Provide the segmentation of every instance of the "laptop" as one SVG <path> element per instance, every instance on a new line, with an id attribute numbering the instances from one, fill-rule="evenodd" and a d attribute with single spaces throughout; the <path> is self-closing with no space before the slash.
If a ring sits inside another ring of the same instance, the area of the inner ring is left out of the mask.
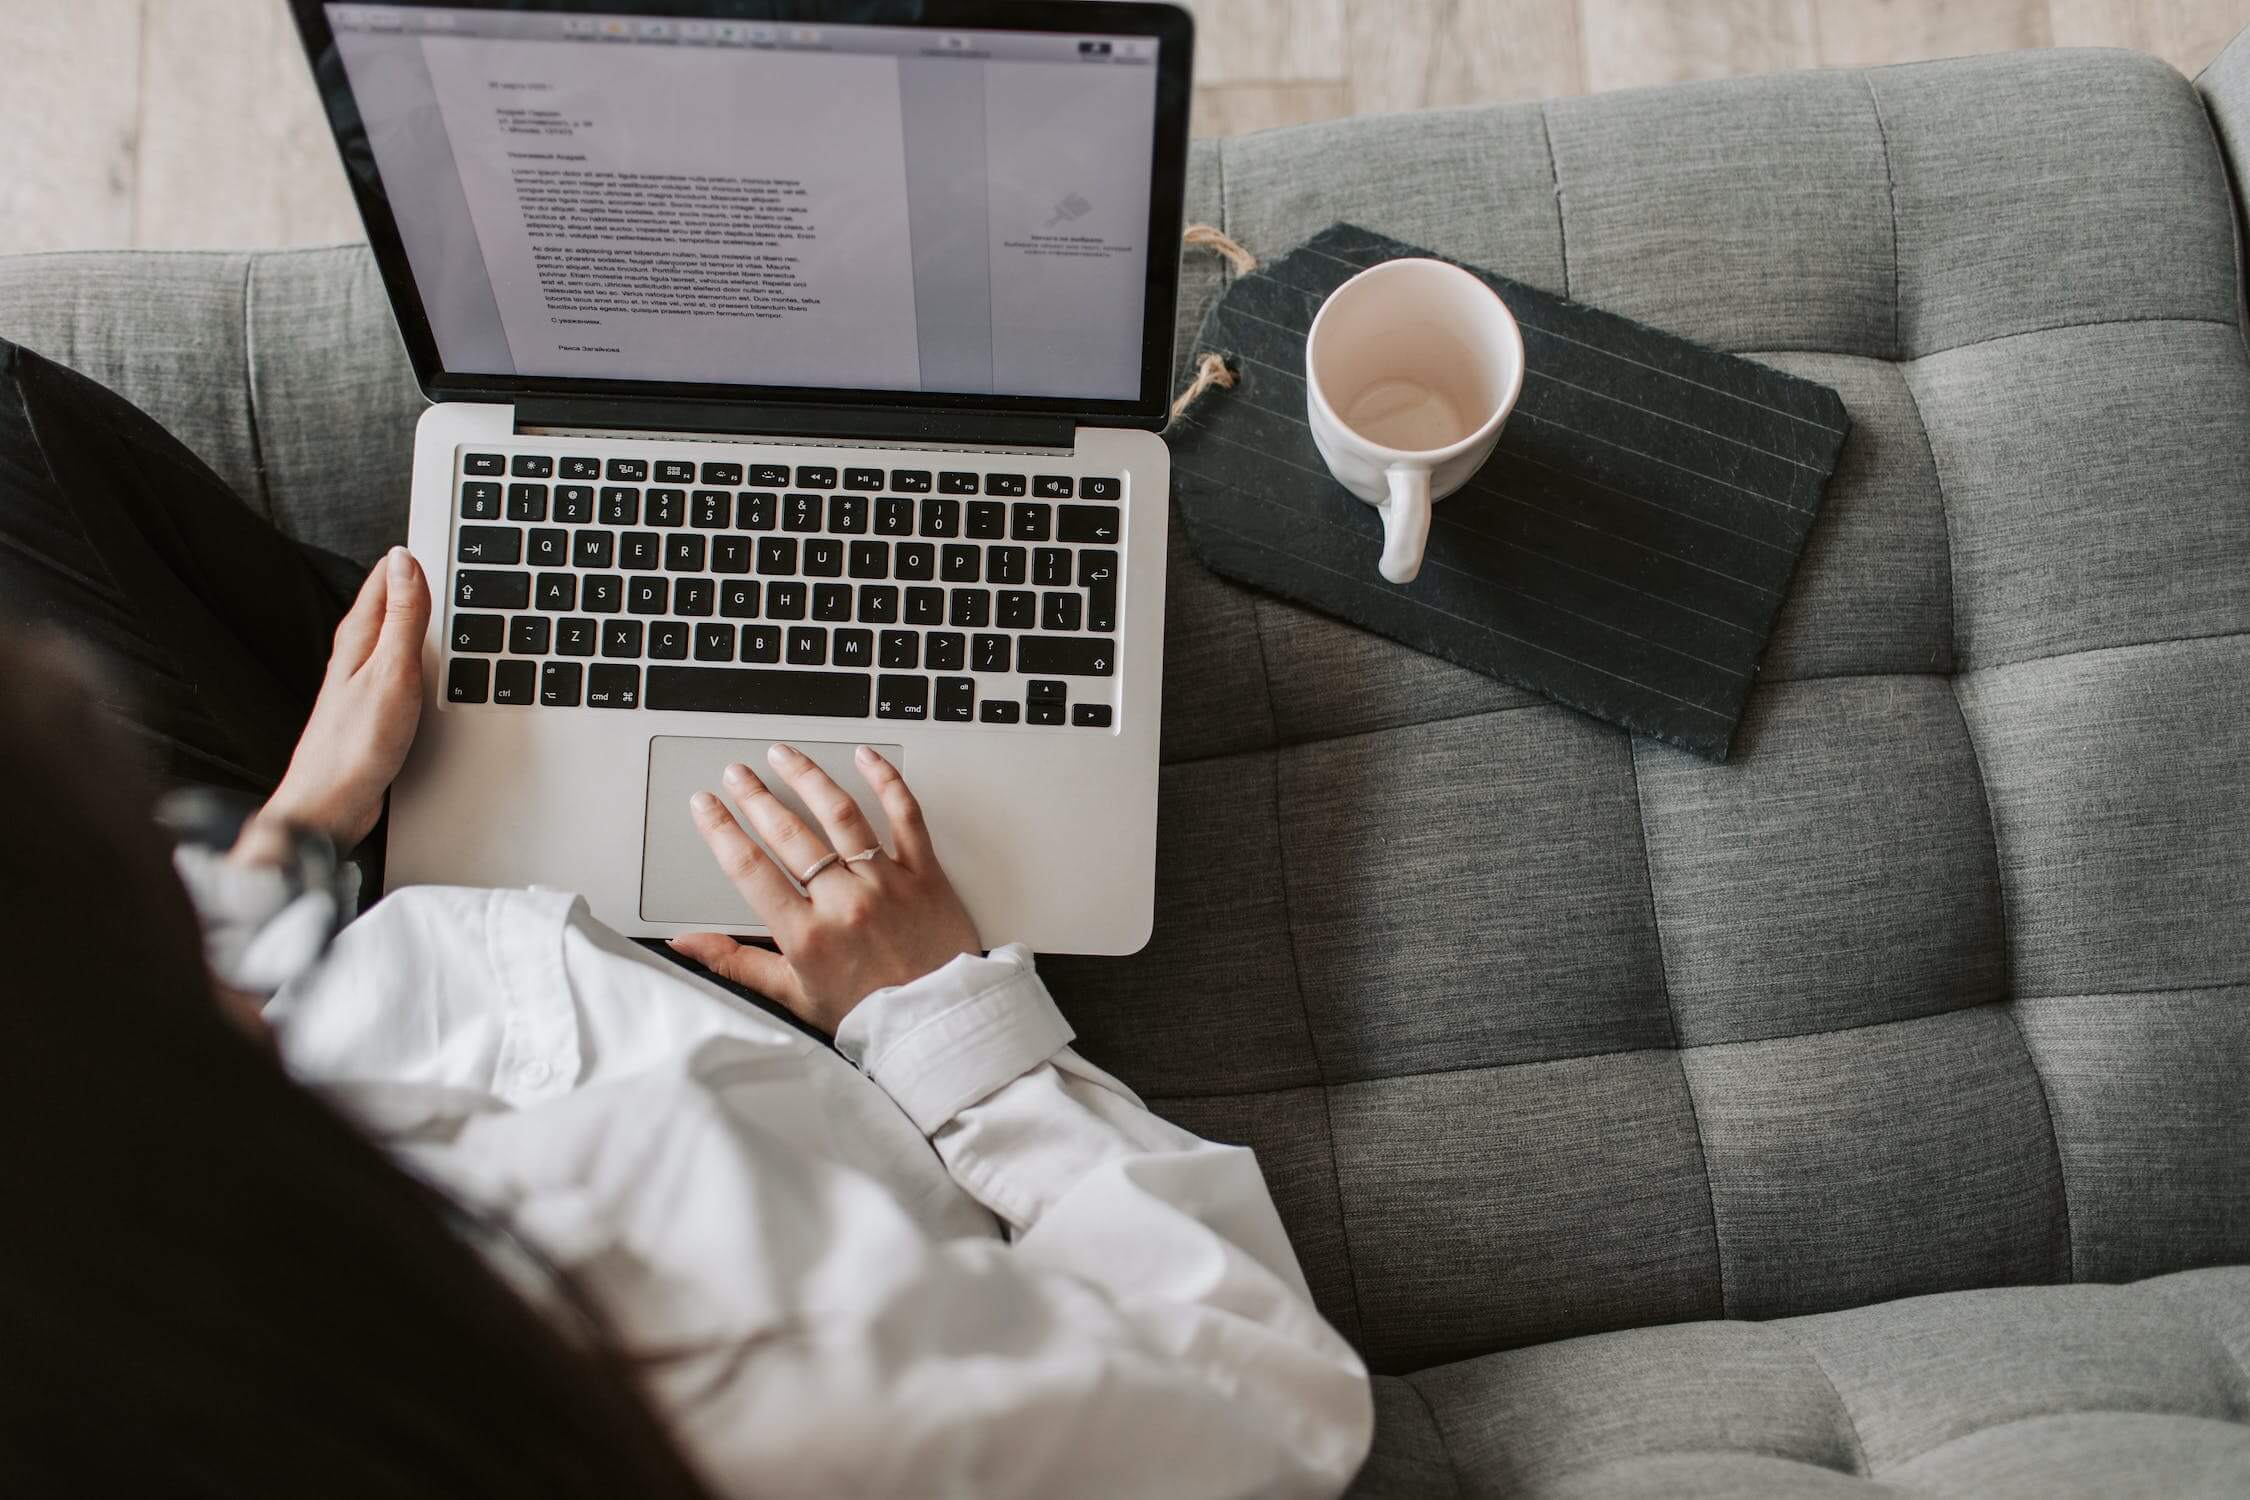
<path id="1" fill-rule="evenodd" d="M 425 658 L 429 698 L 414 751 L 391 797 L 386 882 L 569 888 L 627 935 L 762 931 L 690 825 L 688 797 L 782 740 L 811 754 L 886 828 L 851 753 L 870 743 L 903 769 L 981 934 L 1047 951 L 1124 954 L 1146 943 L 1152 920 L 1169 474 L 1162 439 L 1173 350 L 1193 28 L 1172 5 L 961 0 L 757 0 L 338 4 L 292 4 L 415 373 L 431 404 L 416 433 L 408 543 L 438 592 Z"/>

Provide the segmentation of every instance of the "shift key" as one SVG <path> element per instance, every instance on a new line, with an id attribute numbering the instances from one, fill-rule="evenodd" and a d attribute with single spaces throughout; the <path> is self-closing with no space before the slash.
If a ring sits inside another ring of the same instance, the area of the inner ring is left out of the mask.
<path id="1" fill-rule="evenodd" d="M 1116 644 L 1115 639 L 1098 637 L 1025 635 L 1018 639 L 1018 671 L 1029 676 L 1109 676 L 1114 674 Z"/>
<path id="2" fill-rule="evenodd" d="M 461 569 L 454 574 L 454 599 L 457 606 L 485 609 L 524 609 L 529 607 L 531 576 L 528 572 Z"/>

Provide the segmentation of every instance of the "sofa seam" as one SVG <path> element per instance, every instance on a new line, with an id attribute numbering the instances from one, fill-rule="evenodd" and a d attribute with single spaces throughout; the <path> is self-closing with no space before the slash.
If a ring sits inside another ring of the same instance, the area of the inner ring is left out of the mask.
<path id="1" fill-rule="evenodd" d="M 1687 1102 L 1697 1142 L 1699 1159 L 1705 1179 L 1707 1205 L 1711 1223 L 1720 1317 L 1728 1315 L 1724 1247 L 1708 1145 L 1701 1122 L 1695 1086 L 1686 1066 L 1676 1004 L 1669 982 L 1669 968 L 1661 918 L 1654 889 L 1653 870 L 1644 794 L 1638 766 L 1637 743 L 1628 737 L 1625 752 L 1634 787 L 1637 829 L 1643 857 L 1644 885 L 1648 898 L 1652 933 L 1656 943 L 1660 983 L 1673 1044 L 1671 1050 Z"/>
<path id="2" fill-rule="evenodd" d="M 1466 1494 L 1460 1469 L 1444 1426 L 1427 1394 L 1410 1373 L 1399 1378 L 1415 1395 L 1429 1421 L 1445 1463 L 1453 1494 L 1457 1498 Z"/>
<path id="3" fill-rule="evenodd" d="M 1542 99 L 1538 107 L 1543 136 L 1549 160 L 1552 189 L 1551 195 L 1555 210 L 1557 224 L 1558 250 L 1562 272 L 1562 295 L 1566 302 L 1571 300 L 1567 231 L 1559 169 L 1559 162 L 1552 137 L 1549 104 Z"/>
<path id="4" fill-rule="evenodd" d="M 1830 1391 L 1845 1422 L 1852 1443 L 1855 1471 L 1858 1475 L 1872 1479 L 1873 1474 L 1863 1437 L 1857 1426 L 1856 1417 L 1816 1348 L 1792 1330 L 1777 1323 L 1771 1326 L 1774 1332 L 1802 1353 Z"/>
<path id="5" fill-rule="evenodd" d="M 1903 358 L 1902 325 L 1902 280 L 1899 212 L 1896 174 L 1885 120 L 1871 70 L 1862 69 L 1861 74 L 1878 130 L 1879 143 L 1884 160 L 1893 246 L 1893 335 L 1891 356 L 1894 362 Z"/>
<path id="6" fill-rule="evenodd" d="M 242 277 L 241 301 L 244 356 L 243 380 L 252 471 L 262 511 L 268 522 L 278 525 L 263 450 L 257 391 L 254 304 L 254 285 L 257 256 L 245 255 Z"/>

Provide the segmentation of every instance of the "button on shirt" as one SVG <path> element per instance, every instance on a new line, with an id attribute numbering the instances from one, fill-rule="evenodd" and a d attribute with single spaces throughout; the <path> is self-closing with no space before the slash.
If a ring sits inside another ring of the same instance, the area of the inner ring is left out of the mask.
<path id="1" fill-rule="evenodd" d="M 843 1024 L 836 1052 L 608 931 L 569 894 L 422 887 L 393 894 L 341 933 L 326 963 L 267 1007 L 290 1069 L 353 1112 L 404 1161 L 566 1265 L 603 1304 L 628 1354 L 650 1357 L 652 1394 L 691 1458 L 718 1492 L 748 1496 L 1335 1496 L 1367 1454 L 1373 1413 L 1364 1363 L 1318 1314 L 1250 1151 L 1203 1141 L 1151 1115 L 1123 1085 L 1070 1050 L 1071 1033 L 1020 946 L 960 957 L 934 974 L 865 999 Z"/>

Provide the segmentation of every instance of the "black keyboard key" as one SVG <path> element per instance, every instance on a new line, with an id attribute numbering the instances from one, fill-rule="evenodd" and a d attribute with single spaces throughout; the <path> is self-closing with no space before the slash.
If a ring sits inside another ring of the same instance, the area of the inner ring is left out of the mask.
<path id="1" fill-rule="evenodd" d="M 627 609 L 629 613 L 640 615 L 661 615 L 669 612 L 669 581 L 662 576 L 631 579 L 628 585 Z"/>
<path id="2" fill-rule="evenodd" d="M 746 663 L 775 664 L 781 660 L 782 636 L 780 626 L 762 625 L 746 625 L 741 628 L 741 660 Z"/>
<path id="3" fill-rule="evenodd" d="M 773 492 L 750 491 L 741 493 L 738 497 L 736 525 L 740 530 L 752 532 L 767 532 L 775 530 L 781 498 Z"/>
<path id="4" fill-rule="evenodd" d="M 749 483 L 760 486 L 786 487 L 792 481 L 788 466 L 771 464 L 752 464 L 749 469 Z"/>
<path id="5" fill-rule="evenodd" d="M 876 716 L 887 719 L 920 720 L 927 718 L 929 679 L 919 676 L 881 676 L 876 681 Z"/>
<path id="6" fill-rule="evenodd" d="M 456 703 L 482 703 L 488 701 L 491 664 L 485 660 L 472 658 L 457 658 L 449 663 L 447 682 L 447 700 Z"/>
<path id="7" fill-rule="evenodd" d="M 830 537 L 815 537 L 804 540 L 802 552 L 802 571 L 806 576 L 827 578 L 842 577 L 845 545 L 841 540 Z"/>
<path id="8" fill-rule="evenodd" d="M 867 531 L 869 522 L 869 500 L 863 495 L 838 495 L 831 504 L 829 511 L 829 530 L 840 535 L 862 535 Z"/>
<path id="9" fill-rule="evenodd" d="M 825 622 L 845 622 L 851 619 L 853 596 L 850 584 L 822 583 L 813 586 L 811 618 Z"/>
<path id="10" fill-rule="evenodd" d="M 690 522 L 696 528 L 709 530 L 726 528 L 730 524 L 733 497 L 730 491 L 698 489 L 690 498 Z"/>
<path id="11" fill-rule="evenodd" d="M 925 537 L 953 537 L 959 534 L 961 505 L 959 501 L 938 497 L 928 497 L 920 503 L 920 534 Z"/>
<path id="12" fill-rule="evenodd" d="M 538 663 L 526 660 L 504 660 L 494 664 L 492 701 L 497 704 L 530 705 L 536 700 L 538 671 Z"/>
<path id="13" fill-rule="evenodd" d="M 836 484 L 836 470 L 830 466 L 809 466 L 801 465 L 796 468 L 794 483 L 800 488 L 825 490 L 834 488 Z"/>
<path id="14" fill-rule="evenodd" d="M 661 460 L 655 464 L 655 478 L 660 484 L 675 485 L 692 484 L 695 480 L 695 467 L 692 462 L 681 460 Z"/>
<path id="15" fill-rule="evenodd" d="M 500 653 L 504 648 L 507 627 L 505 617 L 497 614 L 478 614 L 456 613 L 452 625 L 451 643 L 454 651 L 473 653 Z"/>
<path id="16" fill-rule="evenodd" d="M 529 532 L 529 549 L 526 561 L 532 566 L 542 568 L 563 568 L 568 566 L 569 550 L 569 535 L 561 529 L 535 528 Z"/>
<path id="17" fill-rule="evenodd" d="M 1027 482 L 1025 476 L 1019 474 L 989 473 L 984 476 L 984 494 L 1008 497 L 1023 497 L 1027 491 Z"/>
<path id="18" fill-rule="evenodd" d="M 1081 498 L 1092 500 L 1117 501 L 1121 495 L 1121 481 L 1114 477 L 1084 477 L 1077 482 Z"/>
<path id="19" fill-rule="evenodd" d="M 702 573 L 706 565 L 706 539 L 699 535 L 688 533 L 677 533 L 667 536 L 664 549 L 666 571 Z M 746 571 L 746 552 L 745 548 L 745 568 L 733 571 Z"/>
<path id="20" fill-rule="evenodd" d="M 510 520 L 527 523 L 540 522 L 547 519 L 549 495 L 548 485 L 534 483 L 512 483 L 507 488 L 507 513 Z"/>
<path id="21" fill-rule="evenodd" d="M 878 585 L 870 584 L 859 587 L 858 619 L 863 623 L 880 624 L 895 623 L 898 617 L 899 591 L 895 585 Z"/>
<path id="22" fill-rule="evenodd" d="M 833 664 L 839 667 L 868 668 L 873 666 L 873 637 L 871 632 L 861 629 L 839 629 L 833 634 Z"/>
<path id="23" fill-rule="evenodd" d="M 725 662 L 733 660 L 737 629 L 728 623 L 701 624 L 695 628 L 694 650 L 696 659 L 700 661 Z"/>
<path id="24" fill-rule="evenodd" d="M 945 471 L 938 474 L 938 493 L 950 495 L 973 495 L 979 492 L 979 477 L 974 473 L 955 471 Z"/>
<path id="25" fill-rule="evenodd" d="M 701 481 L 706 485 L 733 487 L 741 484 L 743 479 L 743 467 L 740 463 L 714 461 L 702 463 L 700 473 Z"/>
<path id="26" fill-rule="evenodd" d="M 951 591 L 949 623 L 957 629 L 984 629 L 991 623 L 992 596 L 981 588 L 957 588 Z"/>
<path id="27" fill-rule="evenodd" d="M 595 518 L 596 500 L 594 489 L 590 486 L 569 485 L 558 487 L 554 509 L 553 519 L 560 524 L 573 526 L 591 524 Z"/>
<path id="28" fill-rule="evenodd" d="M 710 548 L 710 570 L 716 574 L 739 575 L 748 573 L 751 568 L 753 552 L 751 539 L 736 533 L 712 538 Z"/>
<path id="29" fill-rule="evenodd" d="M 639 707 L 640 687 L 640 668 L 633 666 L 606 664 L 594 664 L 588 670 L 586 692 L 586 706 L 617 709 L 632 709 Z"/>
<path id="30" fill-rule="evenodd" d="M 595 621 L 581 617 L 563 618 L 557 622 L 556 651 L 558 655 L 569 657 L 592 657 L 598 648 L 598 628 Z"/>
<path id="31" fill-rule="evenodd" d="M 793 493 L 782 497 L 781 517 L 783 529 L 792 532 L 817 532 L 823 529 L 824 513 L 824 501 L 820 495 Z"/>
<path id="32" fill-rule="evenodd" d="M 689 656 L 691 629 L 686 623 L 674 620 L 650 621 L 647 639 L 647 653 L 650 658 L 664 660 L 682 660 Z M 730 641 L 727 659 L 731 659 L 732 626 L 722 627 Z"/>
<path id="33" fill-rule="evenodd" d="M 613 533 L 605 530 L 583 529 L 574 533 L 573 556 L 574 565 L 580 568 L 605 568 L 612 565 L 614 554 L 615 537 Z"/>
<path id="34" fill-rule="evenodd" d="M 797 572 L 798 542 L 794 537 L 765 537 L 758 542 L 758 572 L 762 575 L 789 575 Z"/>
<path id="35" fill-rule="evenodd" d="M 514 527 L 463 525 L 457 530 L 457 559 L 464 563 L 501 564 L 512 565 L 520 562 L 523 533 Z"/>
<path id="36" fill-rule="evenodd" d="M 976 540 L 997 540 L 1006 536 L 1007 506 L 1001 501 L 975 501 L 966 504 L 965 535 Z"/>
<path id="37" fill-rule="evenodd" d="M 986 673 L 1005 673 L 1011 669 L 1011 642 L 1008 636 L 996 634 L 977 634 L 972 641 L 971 666 L 974 671 Z"/>
<path id="38" fill-rule="evenodd" d="M 599 519 L 603 526 L 620 527 L 638 525 L 641 493 L 637 488 L 612 486 L 603 488 L 600 493 Z"/>
<path id="39" fill-rule="evenodd" d="M 686 523 L 687 496 L 685 491 L 675 488 L 651 488 L 646 495 L 647 524 L 658 527 L 677 528 Z"/>
<path id="40" fill-rule="evenodd" d="M 997 623 L 1004 629 L 1027 630 L 1035 627 L 1037 603 L 1036 595 L 1028 590 L 1003 590 L 998 597 Z"/>
<path id="41" fill-rule="evenodd" d="M 1115 586 L 1119 556 L 1114 550 L 1089 548 L 1078 552 L 1077 581 L 1083 588 L 1105 583 Z"/>
<path id="42" fill-rule="evenodd" d="M 460 515 L 466 520 L 497 520 L 502 513 L 502 489 L 498 483 L 470 481 L 461 485 Z"/>
<path id="43" fill-rule="evenodd" d="M 926 493 L 931 489 L 932 479 L 930 471 L 918 470 L 891 470 L 889 488 L 908 493 Z"/>
<path id="44" fill-rule="evenodd" d="M 814 626 L 796 626 L 787 631 L 787 661 L 793 665 L 819 666 L 826 665 L 828 633 L 825 628 Z"/>
<path id="45" fill-rule="evenodd" d="M 964 677 L 941 677 L 936 684 L 934 720 L 949 722 L 973 722 L 975 695 L 975 685 L 972 679 Z"/>
<path id="46" fill-rule="evenodd" d="M 775 581 L 766 587 L 766 615 L 768 619 L 785 620 L 800 620 L 806 617 L 807 603 L 807 586 L 801 582 Z"/>
<path id="47" fill-rule="evenodd" d="M 1033 581 L 1041 587 L 1068 587 L 1071 582 L 1070 553 L 1064 549 L 1043 547 L 1035 550 Z"/>
<path id="48" fill-rule="evenodd" d="M 990 724 L 1014 724 L 1020 721 L 1021 705 L 1011 701 L 999 699 L 988 699 L 980 706 L 979 715 L 982 722 Z"/>
<path id="49" fill-rule="evenodd" d="M 1079 555 L 1079 580 L 1087 592 L 1085 628 L 1091 631 L 1108 632 L 1115 630 L 1118 592 L 1117 553 L 1104 549 L 1085 549 Z"/>
<path id="50" fill-rule="evenodd" d="M 644 482 L 648 476 L 648 462 L 642 459 L 612 458 L 606 462 L 605 475 L 609 480 L 632 483 Z"/>
<path id="51" fill-rule="evenodd" d="M 529 607 L 532 577 L 528 572 L 459 569 L 454 576 L 454 604 L 467 608 L 506 610 L 521 610 Z"/>
<path id="52" fill-rule="evenodd" d="M 973 545 L 953 544 L 942 548 L 940 574 L 943 581 L 951 583 L 977 582 L 980 578 L 981 549 Z"/>
<path id="53" fill-rule="evenodd" d="M 1067 709 L 1065 704 L 1058 702 L 1028 702 L 1025 709 L 1027 721 L 1035 725 L 1061 726 L 1066 722 Z"/>
<path id="54" fill-rule="evenodd" d="M 719 612 L 722 616 L 740 619 L 752 619 L 758 615 L 760 598 L 760 584 L 752 580 L 729 580 L 720 586 Z"/>
<path id="55" fill-rule="evenodd" d="M 534 615 L 512 617 L 510 627 L 509 650 L 511 654 L 523 656 L 544 656 L 550 653 L 553 621 L 549 617 Z"/>
<path id="56" fill-rule="evenodd" d="M 1068 683 L 1057 680 L 1036 680 L 1027 684 L 1026 697 L 1029 702 L 1065 702 L 1068 695 Z"/>
<path id="57" fill-rule="evenodd" d="M 926 635 L 924 646 L 925 667 L 934 671 L 958 672 L 965 669 L 966 653 L 966 640 L 964 636 L 951 632 L 931 632 Z"/>
<path id="58" fill-rule="evenodd" d="M 896 545 L 894 553 L 894 576 L 900 580 L 909 582 L 928 581 L 935 577 L 936 550 L 933 544 L 924 542 L 901 542 Z"/>
<path id="59" fill-rule="evenodd" d="M 580 456 L 566 456 L 559 460 L 559 471 L 562 478 L 576 480 L 598 480 L 601 476 L 601 465 L 598 459 Z"/>
<path id="60" fill-rule="evenodd" d="M 879 580 L 888 577 L 890 545 L 885 541 L 853 541 L 849 549 L 849 573 L 852 578 L 863 580 Z"/>
<path id="61" fill-rule="evenodd" d="M 1103 703 L 1079 703 L 1072 707 L 1071 723 L 1079 727 L 1110 727 L 1112 720 L 1112 710 L 1110 705 Z"/>
<path id="62" fill-rule="evenodd" d="M 580 705 L 583 674 L 581 663 L 574 662 L 549 662 L 542 665 L 540 687 L 540 701 L 542 705 L 572 707 Z"/>
<path id="63" fill-rule="evenodd" d="M 732 668 L 655 666 L 648 669 L 649 708 L 663 710 L 729 712 L 863 718 L 868 715 L 872 680 L 864 673 L 778 671 Z"/>
<path id="64" fill-rule="evenodd" d="M 1043 499 L 1067 499 L 1073 496 L 1074 482 L 1070 476 L 1050 475 L 1037 475 L 1033 477 L 1031 494 Z"/>
<path id="65" fill-rule="evenodd" d="M 1058 539 L 1064 542 L 1114 544 L 1120 537 L 1119 511 L 1110 508 L 1080 505 L 1065 505 L 1060 507 Z"/>
<path id="66" fill-rule="evenodd" d="M 495 476 L 504 472 L 504 461 L 502 455 L 486 453 L 470 453 L 463 455 L 462 470 L 466 475 Z"/>
<path id="67" fill-rule="evenodd" d="M 622 568 L 636 570 L 655 570 L 661 561 L 661 545 L 658 533 L 643 531 L 627 531 L 620 536 L 618 565 Z"/>
<path id="68" fill-rule="evenodd" d="M 643 653 L 644 625 L 640 620 L 619 619 L 605 622 L 602 631 L 602 656 L 614 658 L 637 658 Z"/>
<path id="69" fill-rule="evenodd" d="M 673 584 L 673 612 L 681 616 L 708 617 L 713 613 L 715 593 L 715 581 L 705 578 L 681 578 Z"/>
<path id="70" fill-rule="evenodd" d="M 884 473 L 881 469 L 846 467 L 843 475 L 842 488 L 851 491 L 871 492 L 884 488 Z"/>
<path id="71" fill-rule="evenodd" d="M 1026 674 L 1050 674 L 1061 677 L 1078 676 L 1108 676 L 1114 674 L 1116 641 L 1107 637 L 1026 635 L 1018 640 L 1018 669 Z"/>
<path id="72" fill-rule="evenodd" d="M 895 496 L 885 496 L 874 501 L 873 531 L 876 535 L 892 537 L 913 535 L 915 508 L 913 500 Z"/>
<path id="73" fill-rule="evenodd" d="M 987 548 L 986 581 L 997 584 L 1021 584 L 1026 579 L 1028 554 L 1025 548 L 1012 546 L 994 546 Z"/>
<path id="74" fill-rule="evenodd" d="M 1079 630 L 1082 622 L 1082 600 L 1076 593 L 1050 592 L 1044 594 L 1040 629 L 1060 633 Z"/>
<path id="75" fill-rule="evenodd" d="M 552 458 L 546 455 L 518 454 L 513 457 L 511 464 L 511 473 L 517 477 L 531 479 L 544 479 L 552 477 L 554 467 Z"/>
<path id="76" fill-rule="evenodd" d="M 622 607 L 622 578 L 614 574 L 585 574 L 583 578 L 581 607 L 589 613 L 618 613 Z"/>
<path id="77" fill-rule="evenodd" d="M 933 587 L 909 587 L 905 593 L 904 622 L 921 626 L 942 624 L 945 598 L 944 590 Z"/>
<path id="78" fill-rule="evenodd" d="M 919 666 L 919 635 L 913 631 L 887 630 L 880 633 L 880 665 L 887 670 L 912 670 Z"/>
<path id="79" fill-rule="evenodd" d="M 1016 503 L 1012 509 L 1012 535 L 1017 541 L 1038 542 L 1050 540 L 1053 507 L 1043 502 L 1032 501 Z"/>

